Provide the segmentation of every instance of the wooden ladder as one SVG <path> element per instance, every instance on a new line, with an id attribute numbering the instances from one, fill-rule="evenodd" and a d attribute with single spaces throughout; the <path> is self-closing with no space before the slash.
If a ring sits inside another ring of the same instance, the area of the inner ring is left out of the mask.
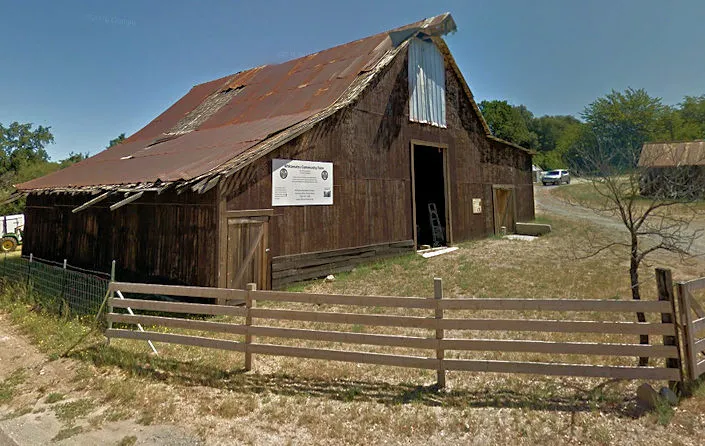
<path id="1" fill-rule="evenodd" d="M 436 204 L 431 201 L 428 205 L 428 209 L 431 228 L 432 232 L 433 246 L 434 247 L 442 246 L 445 242 L 444 237 L 444 231 L 439 218 L 437 210 Z"/>

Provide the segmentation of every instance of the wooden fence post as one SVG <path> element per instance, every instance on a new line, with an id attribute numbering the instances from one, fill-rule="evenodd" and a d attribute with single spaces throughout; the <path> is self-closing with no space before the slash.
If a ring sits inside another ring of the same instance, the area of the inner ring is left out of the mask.
<path id="1" fill-rule="evenodd" d="M 245 323 L 246 327 L 245 342 L 245 370 L 250 371 L 252 367 L 252 354 L 250 351 L 250 345 L 252 342 L 252 336 L 250 333 L 250 329 L 252 322 L 251 310 L 255 304 L 251 292 L 256 291 L 257 287 L 255 283 L 248 283 L 246 286 L 247 290 L 246 299 L 246 312 Z"/>
<path id="2" fill-rule="evenodd" d="M 656 277 L 659 301 L 668 301 L 671 305 L 671 313 L 661 313 L 661 322 L 665 324 L 669 324 L 673 325 L 676 332 L 676 336 L 666 335 L 663 336 L 663 346 L 675 346 L 678 352 L 678 358 L 666 358 L 665 364 L 667 368 L 677 368 L 680 373 L 680 384 L 676 381 L 669 381 L 669 386 L 671 390 L 676 391 L 680 387 L 682 391 L 685 379 L 680 357 L 680 351 L 678 335 L 678 327 L 676 323 L 676 306 L 671 269 L 656 268 Z"/>
<path id="3" fill-rule="evenodd" d="M 697 362 L 694 344 L 693 322 L 691 310 L 691 295 L 687 285 L 683 283 L 677 283 L 680 313 L 681 317 L 683 350 L 689 384 L 697 378 Z"/>
<path id="4" fill-rule="evenodd" d="M 437 379 L 437 388 L 445 388 L 446 384 L 446 373 L 444 363 L 444 350 L 440 346 L 440 341 L 442 341 L 444 336 L 444 330 L 440 326 L 439 322 L 443 319 L 443 309 L 440 305 L 443 295 L 442 278 L 434 278 L 434 296 L 436 305 L 435 306 L 436 332 L 436 339 L 438 343 L 436 351 L 436 359 L 438 360 Z"/>

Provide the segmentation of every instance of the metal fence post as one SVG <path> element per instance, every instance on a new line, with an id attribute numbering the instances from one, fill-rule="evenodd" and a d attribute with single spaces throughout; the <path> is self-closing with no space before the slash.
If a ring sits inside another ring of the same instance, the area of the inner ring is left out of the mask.
<path id="1" fill-rule="evenodd" d="M 30 253 L 29 258 L 27 273 L 27 286 L 29 287 L 31 271 L 31 265 L 33 261 L 33 255 L 34 254 Z"/>
<path id="2" fill-rule="evenodd" d="M 30 253 L 29 258 L 27 273 L 26 288 L 26 299 L 29 300 L 30 296 L 30 288 L 31 268 L 33 260 L 33 255 L 34 254 Z"/>
<path id="3" fill-rule="evenodd" d="M 60 295 L 62 300 L 64 299 L 65 295 L 66 276 L 67 270 L 67 259 L 64 259 L 62 269 L 63 269 L 62 276 L 61 291 Z"/>
<path id="4" fill-rule="evenodd" d="M 250 371 L 252 367 L 252 354 L 250 350 L 250 345 L 252 342 L 252 336 L 250 333 L 250 329 L 252 322 L 251 310 L 255 304 L 252 296 L 252 292 L 257 290 L 257 285 L 254 283 L 248 283 L 246 286 L 247 290 L 246 299 L 246 312 L 245 323 L 246 327 L 245 342 L 245 370 Z"/>
<path id="5" fill-rule="evenodd" d="M 111 266 L 110 281 L 109 286 L 112 287 L 113 282 L 115 282 L 116 262 L 115 260 L 112 260 Z M 110 300 L 108 301 L 107 312 L 109 313 L 113 313 L 113 307 Z M 112 329 L 112 321 L 108 319 L 107 327 L 108 325 L 108 329 Z M 111 289 L 109 299 L 113 299 L 115 293 Z M 108 338 L 109 343 L 110 338 Z"/>
<path id="6" fill-rule="evenodd" d="M 436 323 L 436 338 L 437 342 L 436 355 L 436 359 L 438 360 L 437 379 L 437 388 L 445 388 L 446 384 L 446 373 L 444 363 L 444 350 L 441 346 L 441 343 L 444 337 L 444 332 L 443 328 L 440 328 L 440 323 L 443 318 L 443 309 L 440 304 L 443 297 L 442 278 L 434 278 L 435 317 Z"/>

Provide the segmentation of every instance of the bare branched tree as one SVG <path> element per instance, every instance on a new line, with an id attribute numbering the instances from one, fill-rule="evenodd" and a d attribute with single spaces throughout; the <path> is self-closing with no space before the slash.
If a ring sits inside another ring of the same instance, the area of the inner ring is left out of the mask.
<path id="1" fill-rule="evenodd" d="M 687 155 L 680 144 L 646 144 L 644 148 L 612 143 L 609 139 L 591 135 L 593 140 L 582 146 L 576 158 L 580 162 L 575 166 L 590 182 L 598 200 L 581 200 L 579 204 L 603 215 L 617 217 L 626 231 L 611 240 L 593 238 L 589 256 L 617 247 L 626 247 L 629 251 L 629 271 L 632 299 L 641 300 L 639 268 L 650 256 L 660 251 L 665 251 L 677 254 L 684 258 L 700 254 L 694 244 L 703 233 L 703 229 L 692 223 L 701 212 L 697 202 L 705 193 L 704 159 L 694 159 L 692 152 L 686 164 L 683 157 Z M 649 344 L 648 335 L 641 335 L 640 343 Z M 646 322 L 644 313 L 637 313 L 637 321 Z M 648 365 L 648 358 L 640 358 L 639 365 Z"/>

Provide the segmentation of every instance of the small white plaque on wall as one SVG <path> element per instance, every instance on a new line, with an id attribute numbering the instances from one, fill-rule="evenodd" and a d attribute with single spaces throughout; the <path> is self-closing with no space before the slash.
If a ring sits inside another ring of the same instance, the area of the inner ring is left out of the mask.
<path id="1" fill-rule="evenodd" d="M 473 198 L 472 200 L 472 204 L 473 214 L 481 214 L 482 212 L 482 199 L 478 198 Z"/>

